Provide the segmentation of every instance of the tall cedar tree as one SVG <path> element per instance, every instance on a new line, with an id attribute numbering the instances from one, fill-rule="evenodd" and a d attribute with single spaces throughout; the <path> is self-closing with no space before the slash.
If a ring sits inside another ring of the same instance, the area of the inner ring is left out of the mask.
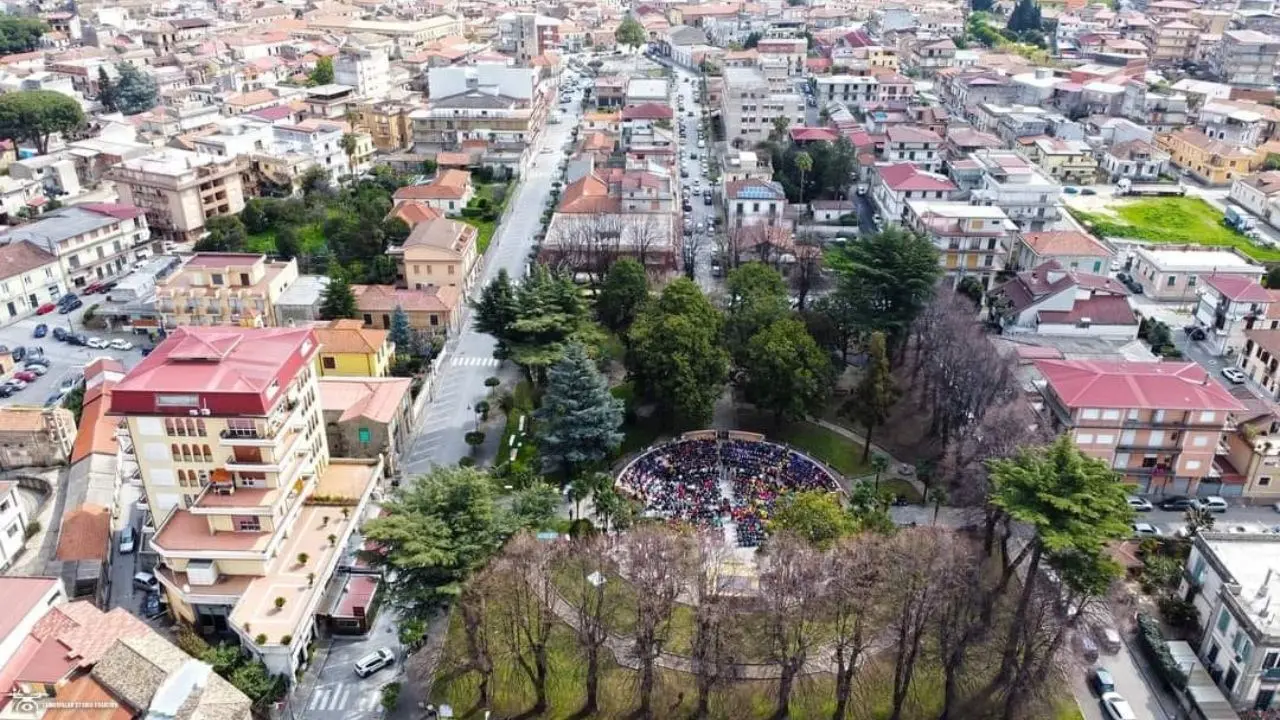
<path id="1" fill-rule="evenodd" d="M 355 318 L 358 314 L 356 299 L 350 284 L 347 280 L 344 273 L 336 271 L 330 274 L 328 283 L 322 293 L 320 311 L 321 318 L 327 320 L 350 318 Z"/>
<path id="2" fill-rule="evenodd" d="M 648 299 L 648 279 L 644 267 L 636 260 L 629 258 L 623 258 L 612 265 L 605 278 L 596 302 L 597 317 L 604 326 L 615 332 L 624 332 L 631 325 L 644 302 Z"/>
<path id="3" fill-rule="evenodd" d="M 516 291 L 517 314 L 510 326 L 504 344 L 509 348 L 511 359 L 523 368 L 532 381 L 539 384 L 544 382 L 547 369 L 560 360 L 567 343 L 576 340 L 592 348 L 600 343 L 600 329 L 592 321 L 578 288 L 569 277 L 553 275 L 545 266 L 536 266 Z"/>
<path id="4" fill-rule="evenodd" d="M 842 295 L 842 305 L 861 321 L 863 332 L 881 331 L 885 333 L 890 355 L 900 351 L 911 324 L 932 296 L 941 273 L 937 249 L 927 239 L 896 226 L 892 226 L 882 231 L 863 238 L 858 243 L 846 243 L 830 253 L 829 262 L 838 278 L 836 293 Z"/>
<path id="5" fill-rule="evenodd" d="M 116 112 L 118 108 L 115 89 L 113 84 L 105 69 L 106 65 L 99 65 L 98 70 L 98 76 L 99 92 L 97 98 L 107 112 Z"/>
<path id="6" fill-rule="evenodd" d="M 657 402 L 660 415 L 667 423 L 682 427 L 703 427 L 711 418 L 715 403 L 721 395 L 729 374 L 729 357 L 722 344 L 721 332 L 723 316 L 705 297 L 696 284 L 685 278 L 679 278 L 668 285 L 657 300 L 648 304 L 637 318 L 630 331 L 631 351 L 627 353 L 628 368 L 643 393 Z"/>
<path id="7" fill-rule="evenodd" d="M 144 73 L 131 63 L 124 62 L 117 65 L 119 77 L 114 87 L 114 99 L 117 109 L 125 115 L 134 115 L 150 110 L 156 106 L 158 99 L 158 88 L 155 79 L 150 75 Z"/>
<path id="8" fill-rule="evenodd" d="M 607 461 L 619 447 L 624 436 L 619 430 L 623 422 L 623 402 L 610 394 L 607 381 L 597 369 L 582 344 L 574 342 L 566 347 L 563 358 L 549 369 L 547 387 L 541 406 L 535 414 L 539 445 L 543 457 L 563 467 L 572 478 L 582 465 Z"/>
<path id="9" fill-rule="evenodd" d="M 507 269 L 499 269 L 498 275 L 483 289 L 480 299 L 472 305 L 476 309 L 475 323 L 476 329 L 492 336 L 500 343 L 505 345 L 509 341 L 511 328 L 519 313 L 519 306 L 517 302 L 515 289 L 512 284 Z"/>
<path id="10" fill-rule="evenodd" d="M 856 388 L 851 399 L 843 408 L 843 414 L 857 421 L 866 428 L 866 437 L 863 450 L 863 462 L 869 458 L 873 432 L 887 420 L 890 412 L 900 396 L 887 353 L 885 336 L 883 332 L 876 332 L 871 335 L 868 351 L 868 362 L 865 373 Z"/>
<path id="11" fill-rule="evenodd" d="M 789 315 L 789 298 L 786 282 L 776 270 L 760 262 L 748 262 L 730 272 L 726 280 L 728 299 L 728 313 L 725 326 L 726 346 L 736 362 L 744 365 L 749 342 L 756 334 Z"/>
<path id="12" fill-rule="evenodd" d="M 796 420 L 819 411 L 828 397 L 834 380 L 833 370 L 828 354 L 819 347 L 800 320 L 789 318 L 776 321 L 758 332 L 748 341 L 739 366 L 743 373 L 742 388 L 748 400 L 761 409 L 771 411 L 777 420 Z"/>
<path id="13" fill-rule="evenodd" d="M 419 353 L 415 341 L 409 318 L 402 306 L 397 305 L 392 313 L 389 339 L 395 344 L 397 354 L 406 355 L 415 355 Z"/>

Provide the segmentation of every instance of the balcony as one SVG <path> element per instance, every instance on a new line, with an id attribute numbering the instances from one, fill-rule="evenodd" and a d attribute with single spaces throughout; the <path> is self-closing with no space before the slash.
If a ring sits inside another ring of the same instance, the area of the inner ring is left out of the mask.
<path id="1" fill-rule="evenodd" d="M 279 428 L 273 433 L 268 433 L 264 427 L 255 426 L 251 428 L 228 428 L 221 431 L 219 435 L 224 445 L 248 447 L 269 447 L 274 445 L 279 438 Z"/>
<path id="2" fill-rule="evenodd" d="M 1263 669 L 1261 673 L 1261 679 L 1265 682 L 1276 682 L 1280 681 L 1280 667 L 1274 667 L 1276 668 Z"/>
<path id="3" fill-rule="evenodd" d="M 281 473 L 285 468 L 294 466 L 293 456 L 301 444 L 303 434 L 295 430 L 289 430 L 289 435 L 284 442 L 284 447 L 275 453 L 275 459 L 266 459 L 260 449 L 255 453 L 235 453 L 225 461 L 225 469 L 232 471 L 275 473 Z"/>

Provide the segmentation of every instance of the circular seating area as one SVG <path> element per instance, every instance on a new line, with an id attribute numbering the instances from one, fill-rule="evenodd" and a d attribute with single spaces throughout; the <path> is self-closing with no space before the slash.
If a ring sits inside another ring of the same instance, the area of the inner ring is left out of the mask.
<path id="1" fill-rule="evenodd" d="M 702 433 L 653 447 L 622 470 L 617 480 L 620 490 L 644 502 L 647 514 L 704 527 L 724 528 L 730 541 L 742 547 L 755 547 L 762 543 L 766 535 L 765 526 L 778 498 L 786 492 L 816 490 L 834 492 L 840 487 L 831 471 L 808 457 L 785 446 L 760 440 L 725 437 L 707 437 Z"/>

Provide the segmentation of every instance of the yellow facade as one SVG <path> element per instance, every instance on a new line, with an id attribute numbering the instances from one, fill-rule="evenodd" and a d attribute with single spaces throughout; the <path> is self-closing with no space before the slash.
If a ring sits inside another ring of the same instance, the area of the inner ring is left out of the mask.
<path id="1" fill-rule="evenodd" d="M 394 345 L 388 342 L 376 352 L 321 352 L 317 357 L 317 369 L 322 377 L 382 377 L 388 375 Z"/>
<path id="2" fill-rule="evenodd" d="M 1225 142 L 1209 140 L 1200 130 L 1183 130 L 1157 136 L 1157 145 L 1170 154 L 1172 162 L 1178 167 L 1188 171 L 1208 185 L 1228 185 L 1238 178 L 1253 172 L 1263 163 L 1263 154 L 1247 148 L 1229 145 Z"/>
<path id="3" fill-rule="evenodd" d="M 333 377 L 383 377 L 389 374 L 390 366 L 395 354 L 395 345 L 390 339 L 390 333 L 385 330 L 367 329 L 359 319 L 340 319 L 332 322 L 326 327 L 315 328 L 321 346 L 316 358 L 316 368 L 320 376 Z"/>

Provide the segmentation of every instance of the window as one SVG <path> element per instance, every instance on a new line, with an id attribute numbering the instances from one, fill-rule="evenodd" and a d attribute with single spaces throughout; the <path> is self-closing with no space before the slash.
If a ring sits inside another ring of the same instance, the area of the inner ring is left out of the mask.
<path id="1" fill-rule="evenodd" d="M 1094 440 L 1094 436 L 1092 434 L 1078 433 L 1076 436 L 1076 443 L 1082 445 L 1093 444 Z"/>
<path id="2" fill-rule="evenodd" d="M 236 531 L 241 532 L 257 532 L 261 531 L 260 519 L 255 516 L 233 516 L 232 521 Z"/>
<path id="3" fill-rule="evenodd" d="M 8 538 L 13 538 L 17 536 L 21 530 L 21 523 L 15 522 L 7 529 L 6 533 Z"/>
<path id="4" fill-rule="evenodd" d="M 1176 283 L 1176 276 L 1172 275 L 1166 278 L 1166 287 L 1173 287 Z"/>
<path id="5" fill-rule="evenodd" d="M 1081 411 L 1081 418 L 1085 420 L 1095 420 L 1100 418 L 1100 410 L 1096 409 L 1086 408 Z"/>
<path id="6" fill-rule="evenodd" d="M 363 445 L 368 445 L 371 441 L 371 432 L 369 428 L 362 427 L 358 429 L 358 436 L 359 442 Z"/>
<path id="7" fill-rule="evenodd" d="M 181 452 L 178 444 L 171 444 L 171 456 L 174 461 L 179 460 L 181 456 Z"/>
<path id="8" fill-rule="evenodd" d="M 1197 460 L 1188 460 L 1185 464 L 1185 470 L 1199 470 L 1202 464 L 1201 461 Z"/>
<path id="9" fill-rule="evenodd" d="M 1217 628 L 1220 633 L 1224 633 L 1230 624 L 1230 617 L 1229 612 L 1224 608 L 1220 613 L 1217 623 Z"/>
<path id="10" fill-rule="evenodd" d="M 214 285 L 219 285 L 219 286 L 224 284 L 224 276 L 220 273 L 211 273 L 211 284 Z"/>
<path id="11" fill-rule="evenodd" d="M 1271 479 L 1269 476 L 1264 476 L 1259 478 L 1258 483 L 1259 486 L 1269 486 Z"/>
<path id="12" fill-rule="evenodd" d="M 322 368 L 330 370 L 336 369 L 336 358 L 329 356 L 322 356 Z"/>
<path id="13" fill-rule="evenodd" d="M 1110 445 L 1115 442 L 1115 436 L 1108 434 L 1101 434 L 1096 437 L 1096 442 L 1099 444 Z"/>
<path id="14" fill-rule="evenodd" d="M 1116 409 L 1109 409 L 1102 412 L 1102 419 L 1107 420 L 1116 420 L 1120 419 L 1120 411 Z"/>
<path id="15" fill-rule="evenodd" d="M 1214 422 L 1216 417 L 1216 413 L 1212 411 L 1204 411 L 1199 414 L 1199 421 L 1205 423 L 1209 423 Z"/>

